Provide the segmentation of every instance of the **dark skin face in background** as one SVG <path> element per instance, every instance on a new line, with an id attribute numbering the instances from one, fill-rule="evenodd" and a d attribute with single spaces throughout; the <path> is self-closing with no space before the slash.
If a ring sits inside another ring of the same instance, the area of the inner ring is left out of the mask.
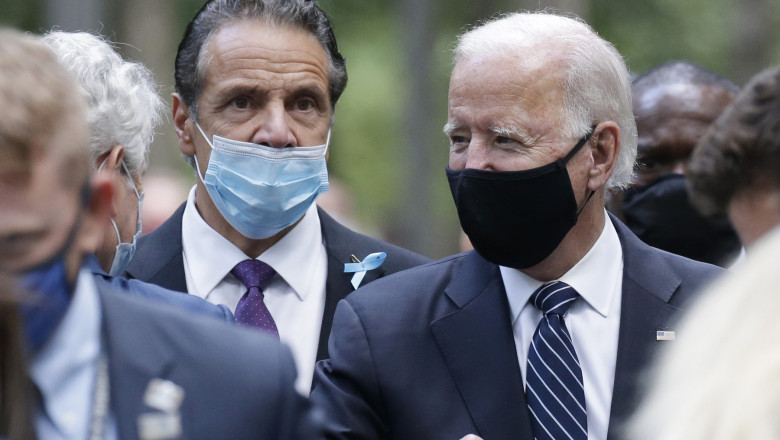
<path id="1" fill-rule="evenodd" d="M 637 124 L 638 135 L 637 166 L 632 184 L 638 186 L 647 185 L 660 176 L 672 173 L 685 174 L 688 160 L 693 150 L 708 128 L 732 101 L 735 95 L 722 87 L 714 86 L 698 86 L 687 84 L 660 84 L 639 90 L 634 89 L 633 108 Z M 611 194 L 607 203 L 608 209 L 622 219 L 623 193 Z"/>
<path id="2" fill-rule="evenodd" d="M 638 137 L 638 167 L 634 185 L 646 185 L 658 177 L 670 173 L 685 174 L 688 160 L 696 144 L 709 127 L 733 99 L 734 95 L 723 88 L 710 86 L 695 86 L 683 84 L 664 84 L 642 90 L 635 94 L 633 101 L 633 108 L 637 123 Z"/>

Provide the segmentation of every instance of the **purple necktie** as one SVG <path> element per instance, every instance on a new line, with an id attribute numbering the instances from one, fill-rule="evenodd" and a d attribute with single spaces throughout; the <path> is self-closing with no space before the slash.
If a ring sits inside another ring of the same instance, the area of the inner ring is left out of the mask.
<path id="1" fill-rule="evenodd" d="M 249 289 L 240 299 L 235 311 L 235 318 L 238 323 L 259 328 L 279 338 L 278 330 L 271 314 L 264 302 L 263 290 L 267 288 L 275 274 L 275 270 L 265 263 L 254 259 L 248 259 L 239 263 L 232 269 L 231 273 Z"/>

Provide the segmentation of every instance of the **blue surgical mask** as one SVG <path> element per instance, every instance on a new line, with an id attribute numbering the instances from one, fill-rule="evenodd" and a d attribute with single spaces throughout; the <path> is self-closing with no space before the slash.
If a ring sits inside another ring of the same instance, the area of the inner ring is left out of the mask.
<path id="1" fill-rule="evenodd" d="M 214 135 L 212 143 L 197 122 L 198 128 L 212 149 L 205 177 L 201 175 L 197 160 L 195 162 L 198 176 L 204 184 L 211 199 L 222 215 L 238 232 L 251 239 L 263 239 L 273 236 L 301 219 L 318 195 L 328 191 L 329 186 L 325 155 L 329 146 L 330 130 L 325 144 L 311 147 L 276 148 L 252 143 L 232 140 Z"/>
<path id="2" fill-rule="evenodd" d="M 128 170 L 123 160 L 121 163 L 132 189 L 136 196 L 138 201 L 136 229 L 131 243 L 123 243 L 118 226 L 113 218 L 110 219 L 117 236 L 117 244 L 110 269 L 109 268 L 108 275 L 113 277 L 118 276 L 124 273 L 133 257 L 136 249 L 136 242 L 142 231 L 142 203 L 144 194 L 138 192 L 136 185 Z M 98 172 L 105 165 L 105 160 L 98 169 Z"/>

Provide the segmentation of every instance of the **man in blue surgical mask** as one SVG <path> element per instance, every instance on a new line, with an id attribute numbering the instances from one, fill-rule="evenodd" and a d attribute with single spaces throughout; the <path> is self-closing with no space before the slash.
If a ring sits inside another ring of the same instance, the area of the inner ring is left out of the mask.
<path id="1" fill-rule="evenodd" d="M 231 307 L 239 323 L 260 328 L 289 344 L 295 355 L 299 373 L 298 390 L 309 391 L 315 361 L 327 357 L 327 342 L 335 304 L 358 286 L 387 274 L 426 262 L 425 258 L 386 243 L 356 233 L 339 224 L 314 204 L 316 197 L 329 189 L 326 156 L 337 140 L 330 137 L 334 118 L 334 107 L 347 83 L 346 66 L 325 13 L 312 1 L 216 0 L 207 2 L 188 25 L 176 55 L 173 119 L 180 149 L 195 171 L 195 184 L 186 203 L 163 225 L 139 241 L 136 255 L 127 272 L 130 276 Z"/>

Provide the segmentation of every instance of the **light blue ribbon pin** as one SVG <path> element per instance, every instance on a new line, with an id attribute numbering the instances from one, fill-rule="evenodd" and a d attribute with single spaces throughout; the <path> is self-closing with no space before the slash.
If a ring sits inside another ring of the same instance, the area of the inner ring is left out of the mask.
<path id="1" fill-rule="evenodd" d="M 345 263 L 344 269 L 344 273 L 355 273 L 351 280 L 354 289 L 357 289 L 368 271 L 378 268 L 382 265 L 386 258 L 386 252 L 378 252 L 367 255 L 362 262 Z"/>

